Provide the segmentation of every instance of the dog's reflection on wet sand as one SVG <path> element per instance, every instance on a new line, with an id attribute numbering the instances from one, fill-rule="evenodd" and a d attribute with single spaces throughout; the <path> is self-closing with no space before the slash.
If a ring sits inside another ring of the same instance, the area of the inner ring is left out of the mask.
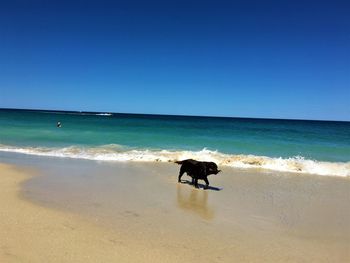
<path id="1" fill-rule="evenodd" d="M 184 185 L 180 184 L 177 187 L 177 203 L 178 207 L 185 211 L 194 213 L 206 220 L 212 220 L 214 217 L 214 210 L 208 204 L 208 191 L 185 187 Z"/>

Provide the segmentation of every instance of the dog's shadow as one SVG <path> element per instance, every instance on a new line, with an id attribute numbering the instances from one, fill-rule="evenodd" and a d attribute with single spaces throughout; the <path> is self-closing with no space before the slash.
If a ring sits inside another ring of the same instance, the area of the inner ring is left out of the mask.
<path id="1" fill-rule="evenodd" d="M 199 189 L 208 190 L 216 191 L 220 191 L 224 189 L 222 188 L 214 187 L 209 185 L 208 187 L 204 184 L 198 183 L 198 185 Z M 187 180 L 181 180 L 181 182 L 179 183 L 186 184 L 190 185 L 194 187 L 193 183 L 191 181 Z"/>

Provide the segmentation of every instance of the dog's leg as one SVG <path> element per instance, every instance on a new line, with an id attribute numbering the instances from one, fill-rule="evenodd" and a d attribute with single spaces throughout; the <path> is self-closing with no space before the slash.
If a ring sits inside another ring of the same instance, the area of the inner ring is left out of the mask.
<path id="1" fill-rule="evenodd" d="M 204 177 L 205 184 L 206 182 L 206 188 L 205 186 L 206 190 L 209 186 L 209 182 L 207 176 L 205 179 Z"/>
<path id="2" fill-rule="evenodd" d="M 195 188 L 199 188 L 198 183 L 198 178 L 195 178 L 195 183 L 194 181 Z"/>
<path id="3" fill-rule="evenodd" d="M 179 174 L 178 179 L 179 184 L 181 181 L 181 177 L 182 177 L 184 173 L 183 169 L 180 169 L 180 170 Z"/>

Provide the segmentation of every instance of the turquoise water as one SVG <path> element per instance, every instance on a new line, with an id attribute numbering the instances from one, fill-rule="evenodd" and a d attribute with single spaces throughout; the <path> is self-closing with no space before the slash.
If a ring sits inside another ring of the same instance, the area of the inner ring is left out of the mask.
<path id="1" fill-rule="evenodd" d="M 118 160 L 118 154 L 148 152 L 159 153 L 163 150 L 180 153 L 184 152 L 199 152 L 206 148 L 206 153 L 211 152 L 226 156 L 245 155 L 263 156 L 273 158 L 296 158 L 316 161 L 331 162 L 350 162 L 350 122 L 258 119 L 199 117 L 122 114 L 100 115 L 95 113 L 28 111 L 20 110 L 0 110 L 0 150 L 24 152 L 34 154 L 45 154 L 64 150 L 64 154 L 74 157 L 93 155 L 113 154 Z M 55 126 L 59 120 L 62 124 L 61 129 Z"/>

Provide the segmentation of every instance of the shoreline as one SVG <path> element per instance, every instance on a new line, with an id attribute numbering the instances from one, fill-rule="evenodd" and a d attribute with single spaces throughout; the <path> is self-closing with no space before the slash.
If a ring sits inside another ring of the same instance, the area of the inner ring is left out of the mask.
<path id="1" fill-rule="evenodd" d="M 51 262 L 92 262 L 101 261 L 101 255 L 105 256 L 104 262 L 115 260 L 119 262 L 141 261 L 146 262 L 198 262 L 232 262 L 233 257 L 237 262 L 284 262 L 288 260 L 295 262 L 347 262 L 350 258 L 350 212 L 348 207 L 350 183 L 347 179 L 336 177 L 280 175 L 272 172 L 259 173 L 242 169 L 224 168 L 223 175 L 208 177 L 214 190 L 195 189 L 187 184 L 177 184 L 176 179 L 179 167 L 173 164 L 159 163 L 155 164 L 135 163 L 100 163 L 91 161 L 36 157 L 25 160 L 19 157 L 17 166 L 21 163 L 27 168 L 19 168 L 15 166 L 1 165 L 0 183 L 6 191 L 2 192 L 0 205 L 5 208 L 1 216 L 0 237 L 4 248 L 0 257 L 12 262 L 21 262 L 15 259 L 11 261 L 11 254 L 26 258 L 30 262 L 41 262 L 49 257 Z M 34 171 L 41 176 L 29 176 Z"/>
<path id="2" fill-rule="evenodd" d="M 238 154 L 228 154 L 210 150 L 205 148 L 199 151 L 154 150 L 144 149 L 130 149 L 120 145 L 114 144 L 92 147 L 88 148 L 75 146 L 59 148 L 31 147 L 18 148 L 0 144 L 0 158 L 1 154 L 28 155 L 50 158 L 56 158 L 97 161 L 116 163 L 130 162 L 151 164 L 158 163 L 173 163 L 178 160 L 191 159 L 206 161 L 214 161 L 219 166 L 223 166 L 228 168 L 249 169 L 261 169 L 262 173 L 266 170 L 268 172 L 303 174 L 327 176 L 332 177 L 332 176 L 350 178 L 350 161 L 342 162 L 321 161 L 306 159 L 300 156 L 281 158 L 283 157 L 274 157 Z"/>

